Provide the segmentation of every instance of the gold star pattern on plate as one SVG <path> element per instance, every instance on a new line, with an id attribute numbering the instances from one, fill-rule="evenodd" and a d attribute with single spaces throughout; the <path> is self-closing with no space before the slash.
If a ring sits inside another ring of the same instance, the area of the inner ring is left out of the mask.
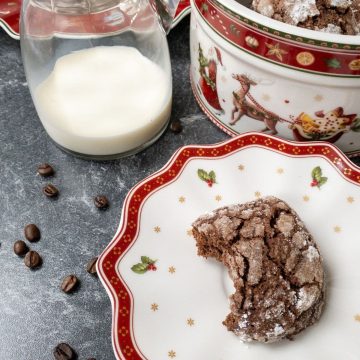
<path id="1" fill-rule="evenodd" d="M 160 233 L 161 229 L 159 226 L 155 226 L 154 228 L 154 232 L 159 233 Z"/>
<path id="2" fill-rule="evenodd" d="M 174 274 L 176 272 L 176 268 L 172 266 L 171 265 L 168 269 L 168 272 L 172 274 Z"/>
<path id="3" fill-rule="evenodd" d="M 279 168 L 276 170 L 278 174 L 283 174 L 284 173 L 284 169 L 283 168 Z"/>
<path id="4" fill-rule="evenodd" d="M 241 164 L 238 166 L 238 168 L 241 172 L 242 171 L 245 169 L 245 166 Z"/>
<path id="5" fill-rule="evenodd" d="M 168 351 L 168 357 L 171 358 L 175 358 L 176 356 L 176 352 L 172 350 Z"/>
<path id="6" fill-rule="evenodd" d="M 267 101 L 269 101 L 271 99 L 270 95 L 266 94 L 263 94 L 262 96 L 262 100 Z"/>
<path id="7" fill-rule="evenodd" d="M 178 200 L 180 203 L 184 203 L 186 199 L 184 196 L 180 196 Z"/>
<path id="8" fill-rule="evenodd" d="M 351 196 L 350 196 L 348 197 L 347 198 L 347 202 L 351 204 L 352 203 L 356 200 Z"/>
<path id="9" fill-rule="evenodd" d="M 335 225 L 334 230 L 336 233 L 340 233 L 342 229 L 341 228 L 340 226 L 336 226 Z"/>
<path id="10" fill-rule="evenodd" d="M 271 56 L 275 56 L 278 60 L 283 61 L 283 55 L 286 55 L 288 52 L 280 48 L 280 44 L 279 43 L 275 44 L 271 44 L 265 43 L 266 47 L 269 49 L 266 55 Z"/>
<path id="11" fill-rule="evenodd" d="M 356 321 L 360 322 L 360 314 L 356 314 L 354 317 L 355 321 Z"/>
<path id="12" fill-rule="evenodd" d="M 257 190 L 254 194 L 256 198 L 257 198 L 261 197 L 261 193 L 258 191 Z"/>
<path id="13" fill-rule="evenodd" d="M 220 201 L 222 200 L 222 196 L 220 195 L 216 195 L 215 198 L 215 200 L 219 202 Z"/>
<path id="14" fill-rule="evenodd" d="M 155 303 L 151 304 L 151 310 L 155 312 L 156 311 L 158 311 L 159 305 Z"/>
<path id="15" fill-rule="evenodd" d="M 192 237 L 192 229 L 188 229 L 187 231 L 187 235 L 191 237 Z"/>
<path id="16" fill-rule="evenodd" d="M 308 202 L 310 199 L 310 197 L 306 195 L 303 196 L 303 201 Z"/>
<path id="17" fill-rule="evenodd" d="M 319 102 L 323 100 L 323 96 L 319 94 L 315 96 L 314 99 L 315 101 Z"/>
<path id="18" fill-rule="evenodd" d="M 190 318 L 188 318 L 187 321 L 187 325 L 191 327 L 195 325 L 195 323 L 194 319 Z"/>

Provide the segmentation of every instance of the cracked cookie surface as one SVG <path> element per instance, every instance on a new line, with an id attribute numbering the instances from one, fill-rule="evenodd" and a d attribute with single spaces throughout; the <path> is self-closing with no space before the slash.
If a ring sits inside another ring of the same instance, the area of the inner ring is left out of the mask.
<path id="1" fill-rule="evenodd" d="M 285 23 L 323 32 L 352 35 L 360 35 L 360 0 L 252 0 L 252 9 L 263 15 Z"/>
<path id="2" fill-rule="evenodd" d="M 230 312 L 223 323 L 228 329 L 245 341 L 273 342 L 285 338 L 291 338 L 320 319 L 324 303 L 325 291 L 323 262 L 316 243 L 296 213 L 283 201 L 274 197 L 267 197 L 243 204 L 224 207 L 200 217 L 192 224 L 199 256 L 214 258 L 225 265 L 234 284 L 235 292 L 230 298 Z"/>

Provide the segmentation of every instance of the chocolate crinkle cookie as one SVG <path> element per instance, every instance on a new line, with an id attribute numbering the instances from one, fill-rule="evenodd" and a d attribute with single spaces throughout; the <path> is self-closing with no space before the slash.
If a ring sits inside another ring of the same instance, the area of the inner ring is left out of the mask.
<path id="1" fill-rule="evenodd" d="M 360 35 L 360 0 L 252 0 L 252 8 L 256 11 L 264 15 L 285 23 L 324 32 L 352 35 Z"/>
<path id="2" fill-rule="evenodd" d="M 230 313 L 223 322 L 227 329 L 239 336 L 242 341 L 274 342 L 286 338 L 292 337 L 319 320 L 323 309 L 325 293 L 323 261 L 316 243 L 294 210 L 284 202 L 274 197 L 267 197 L 240 205 L 234 205 L 218 209 L 197 219 L 192 226 L 199 256 L 214 258 L 224 264 L 227 268 L 236 290 L 230 297 Z"/>

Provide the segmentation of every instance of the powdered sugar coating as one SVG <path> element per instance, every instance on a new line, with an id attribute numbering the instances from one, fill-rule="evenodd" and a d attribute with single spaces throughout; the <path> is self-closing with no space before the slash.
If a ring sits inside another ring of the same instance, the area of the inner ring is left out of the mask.
<path id="1" fill-rule="evenodd" d="M 349 8 L 352 3 L 352 0 L 329 0 L 329 6 L 341 8 L 345 9 Z"/>
<path id="2" fill-rule="evenodd" d="M 258 9 L 258 12 L 263 15 L 268 17 L 272 17 L 274 14 L 274 7 L 272 1 L 273 0 L 254 0 L 253 3 L 253 5 L 254 9 Z"/>
<path id="3" fill-rule="evenodd" d="M 320 12 L 317 8 L 315 0 L 285 0 L 284 5 L 286 12 L 285 16 L 289 24 L 297 25 L 297 24 L 306 20 L 307 18 L 319 15 Z"/>
<path id="4" fill-rule="evenodd" d="M 339 26 L 332 24 L 328 24 L 327 27 L 321 28 L 315 28 L 315 30 L 316 30 L 327 33 L 341 34 L 342 32 L 341 28 Z"/>
<path id="5" fill-rule="evenodd" d="M 328 33 L 332 33 L 352 35 L 358 35 L 360 32 L 360 0 L 252 0 L 252 8 L 261 14 L 288 24 L 299 26 Z"/>
<path id="6" fill-rule="evenodd" d="M 307 257 L 310 262 L 314 261 L 315 260 L 319 259 L 320 255 L 318 250 L 313 246 L 309 246 L 307 250 L 304 253 Z"/>

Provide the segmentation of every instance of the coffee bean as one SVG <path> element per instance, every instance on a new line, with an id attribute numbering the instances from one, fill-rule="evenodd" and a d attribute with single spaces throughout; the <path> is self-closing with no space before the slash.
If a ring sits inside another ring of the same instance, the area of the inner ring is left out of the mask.
<path id="1" fill-rule="evenodd" d="M 96 275 L 97 273 L 96 265 L 98 258 L 96 257 L 92 259 L 88 262 L 86 269 L 89 274 Z"/>
<path id="2" fill-rule="evenodd" d="M 37 170 L 38 174 L 44 177 L 48 177 L 54 175 L 55 172 L 53 168 L 50 164 L 46 163 L 42 163 L 44 164 L 39 165 Z"/>
<path id="3" fill-rule="evenodd" d="M 183 129 L 183 128 L 182 124 L 180 120 L 175 120 L 170 123 L 170 131 L 171 131 L 176 134 L 180 133 Z"/>
<path id="4" fill-rule="evenodd" d="M 89 358 L 86 360 L 97 360 L 94 358 Z"/>
<path id="5" fill-rule="evenodd" d="M 41 266 L 42 262 L 42 259 L 40 255 L 35 251 L 29 251 L 25 256 L 24 260 L 24 264 L 29 268 L 32 269 L 34 269 Z"/>
<path id="6" fill-rule="evenodd" d="M 61 290 L 66 293 L 70 293 L 74 291 L 78 286 L 79 285 L 79 281 L 77 277 L 74 275 L 67 275 L 63 280 L 61 286 Z"/>
<path id="7" fill-rule="evenodd" d="M 17 240 L 14 244 L 13 249 L 15 254 L 19 256 L 24 256 L 29 250 L 29 249 L 25 242 L 21 240 Z"/>
<path id="8" fill-rule="evenodd" d="M 24 234 L 26 239 L 31 242 L 35 242 L 41 239 L 41 234 L 39 228 L 34 224 L 29 224 L 25 226 L 24 230 Z"/>
<path id="9" fill-rule="evenodd" d="M 104 209 L 108 208 L 109 204 L 109 202 L 106 196 L 102 195 L 99 195 L 94 198 L 94 203 L 96 207 L 100 209 Z"/>
<path id="10" fill-rule="evenodd" d="M 47 185 L 43 187 L 43 192 L 47 197 L 52 198 L 57 197 L 59 195 L 59 191 L 55 186 L 51 184 L 47 184 Z"/>
<path id="11" fill-rule="evenodd" d="M 53 353 L 55 359 L 58 360 L 73 360 L 77 358 L 77 356 L 75 352 L 69 344 L 65 343 L 60 343 L 54 348 Z"/>

